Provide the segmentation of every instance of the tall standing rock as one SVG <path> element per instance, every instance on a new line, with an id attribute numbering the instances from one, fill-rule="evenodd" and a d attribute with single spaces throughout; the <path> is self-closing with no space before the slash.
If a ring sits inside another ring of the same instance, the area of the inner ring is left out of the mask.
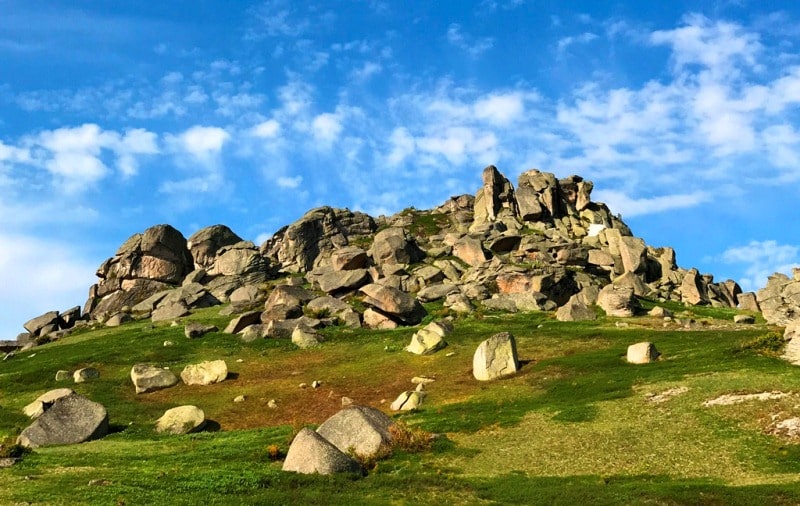
<path id="1" fill-rule="evenodd" d="M 220 224 L 207 227 L 199 230 L 189 237 L 187 242 L 187 246 L 193 258 L 195 268 L 207 270 L 214 266 L 218 251 L 223 247 L 232 245 L 244 241 L 228 227 Z"/>
<path id="2" fill-rule="evenodd" d="M 477 192 L 474 203 L 474 218 L 470 230 L 475 231 L 495 222 L 501 222 L 508 228 L 518 228 L 518 209 L 513 186 L 508 179 L 499 172 L 495 166 L 491 165 L 484 169 L 482 176 L 483 184 L 482 188 Z"/>
<path id="3" fill-rule="evenodd" d="M 507 332 L 503 332 L 494 335 L 480 344 L 475 353 L 473 359 L 473 374 L 476 379 L 482 381 L 487 381 L 515 374 L 519 369 L 519 362 L 516 347 L 516 343 L 513 335 Z"/>

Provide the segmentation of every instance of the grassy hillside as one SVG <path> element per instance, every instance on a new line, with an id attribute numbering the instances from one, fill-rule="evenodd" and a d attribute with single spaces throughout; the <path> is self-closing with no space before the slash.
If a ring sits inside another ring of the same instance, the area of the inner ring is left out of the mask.
<path id="1" fill-rule="evenodd" d="M 788 436 L 773 433 L 777 422 L 800 415 L 800 397 L 748 401 L 736 405 L 704 407 L 703 402 L 727 393 L 800 392 L 800 372 L 770 353 L 766 325 L 733 325 L 735 311 L 692 308 L 682 318 L 695 320 L 689 327 L 646 317 L 563 324 L 545 312 L 510 315 L 489 313 L 457 320 L 447 349 L 423 358 L 403 351 L 415 329 L 384 331 L 328 329 L 325 344 L 313 350 L 300 350 L 284 339 L 242 344 L 236 337 L 214 332 L 194 341 L 183 337 L 183 327 L 137 322 L 118 328 L 86 332 L 24 352 L 0 364 L 0 436 L 13 437 L 29 423 L 21 408 L 49 389 L 68 386 L 107 407 L 114 434 L 82 445 L 39 448 L 14 467 L 0 470 L 0 504 L 535 504 L 685 504 L 795 504 L 800 502 L 800 446 Z M 293 434 L 302 426 L 318 424 L 341 408 L 341 397 L 385 409 L 401 391 L 413 388 L 412 376 L 435 376 L 422 410 L 394 417 L 409 426 L 441 435 L 427 451 L 408 453 L 397 451 L 364 476 L 304 476 L 280 472 L 281 461 L 271 461 L 268 447 L 275 444 L 285 452 Z M 188 363 L 222 358 L 232 373 L 224 383 L 205 387 L 180 385 L 160 392 L 136 395 L 128 375 L 134 363 L 151 362 L 179 372 Z M 523 370 L 511 379 L 480 383 L 471 376 L 472 353 L 481 340 L 503 330 L 515 334 Z M 182 404 L 194 404 L 204 409 L 212 430 L 184 436 L 155 435 L 152 424 L 166 409 Z M 664 355 L 657 363 L 637 366 L 624 362 L 627 345 L 644 340 L 653 341 Z M 102 377 L 89 383 L 55 382 L 55 372 L 87 366 L 99 368 Z M 212 307 L 188 318 L 224 327 L 228 320 Z M 298 387 L 316 380 L 323 382 L 319 389 Z M 246 402 L 232 402 L 240 394 Z"/>

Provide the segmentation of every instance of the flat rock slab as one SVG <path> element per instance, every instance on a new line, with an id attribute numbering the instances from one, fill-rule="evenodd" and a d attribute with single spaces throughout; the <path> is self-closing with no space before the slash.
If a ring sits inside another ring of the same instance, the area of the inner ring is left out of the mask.
<path id="1" fill-rule="evenodd" d="M 24 414 L 33 419 L 38 417 L 58 399 L 75 393 L 71 388 L 60 388 L 58 389 L 51 390 L 40 396 L 34 401 L 23 408 Z"/>
<path id="2" fill-rule="evenodd" d="M 377 284 L 369 284 L 359 290 L 365 295 L 364 304 L 374 307 L 386 314 L 397 318 L 408 325 L 417 325 L 428 313 L 414 297 L 398 289 Z"/>
<path id="3" fill-rule="evenodd" d="M 360 464 L 344 453 L 318 433 L 307 428 L 303 428 L 293 440 L 287 453 L 282 470 L 306 474 L 317 474 L 326 475 L 345 472 L 356 473 L 361 471 Z"/>
<path id="4" fill-rule="evenodd" d="M 58 399 L 40 416 L 29 426 L 23 430 L 17 441 L 20 445 L 32 448 L 49 445 L 68 444 L 75 444 L 104 437 L 109 432 L 108 417 L 107 411 L 101 404 L 94 402 L 83 396 L 74 393 Z"/>
<path id="5" fill-rule="evenodd" d="M 201 337 L 206 334 L 212 332 L 218 331 L 217 327 L 213 325 L 208 325 L 197 322 L 191 322 L 187 323 L 184 329 L 184 334 L 187 338 L 192 339 Z"/>

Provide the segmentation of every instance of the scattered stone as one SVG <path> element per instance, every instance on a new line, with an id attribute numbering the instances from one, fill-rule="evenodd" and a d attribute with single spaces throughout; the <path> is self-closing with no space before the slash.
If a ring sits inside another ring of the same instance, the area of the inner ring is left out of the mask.
<path id="1" fill-rule="evenodd" d="M 227 377 L 228 373 L 228 369 L 224 360 L 217 360 L 213 361 L 207 361 L 197 364 L 191 364 L 186 366 L 181 373 L 181 378 L 186 385 L 208 385 L 224 381 Z"/>
<path id="2" fill-rule="evenodd" d="M 676 396 L 681 395 L 689 391 L 689 387 L 676 387 L 664 391 L 658 394 L 652 393 L 646 394 L 645 399 L 647 402 L 654 403 L 662 403 L 667 401 Z"/>
<path id="3" fill-rule="evenodd" d="M 88 482 L 88 486 L 107 486 L 113 483 L 109 480 L 105 479 L 93 479 Z"/>
<path id="4" fill-rule="evenodd" d="M 500 378 L 506 376 L 515 374 L 519 369 L 519 364 L 516 347 L 516 343 L 513 335 L 507 332 L 503 332 L 494 335 L 480 344 L 475 353 L 473 359 L 473 374 L 476 379 L 480 381 L 486 381 Z"/>
<path id="5" fill-rule="evenodd" d="M 90 380 L 100 378 L 100 373 L 97 369 L 90 367 L 77 369 L 73 374 L 73 378 L 75 383 L 82 383 Z"/>
<path id="6" fill-rule="evenodd" d="M 363 317 L 365 326 L 374 329 L 394 329 L 398 327 L 398 323 L 387 316 L 371 308 L 369 308 L 364 311 Z"/>
<path id="7" fill-rule="evenodd" d="M 628 346 L 627 351 L 626 359 L 629 363 L 636 364 L 644 364 L 656 361 L 661 354 L 658 351 L 653 343 L 647 342 L 641 342 Z"/>
<path id="8" fill-rule="evenodd" d="M 344 453 L 352 451 L 356 454 L 366 457 L 372 456 L 379 452 L 382 446 L 390 443 L 392 439 L 390 428 L 394 423 L 388 416 L 379 410 L 366 406 L 352 406 L 341 410 L 331 417 L 318 427 L 316 432 Z"/>
<path id="9" fill-rule="evenodd" d="M 428 384 L 432 383 L 436 381 L 435 378 L 428 377 L 424 376 L 419 376 L 411 378 L 411 383 L 416 385 L 421 384 Z"/>
<path id="10" fill-rule="evenodd" d="M 311 383 L 312 388 L 318 388 L 322 386 L 322 382 L 315 380 Z"/>
<path id="11" fill-rule="evenodd" d="M 391 405 L 390 408 L 394 411 L 409 411 L 418 409 L 422 403 L 424 393 L 415 391 L 406 391 L 401 393 Z"/>
<path id="12" fill-rule="evenodd" d="M 765 392 L 750 394 L 726 394 L 707 401 L 703 402 L 704 407 L 733 405 L 751 401 L 758 401 L 779 400 L 790 396 L 793 394 L 777 391 Z"/>
<path id="13" fill-rule="evenodd" d="M 177 303 L 159 307 L 152 312 L 151 317 L 153 322 L 176 320 L 177 319 L 189 315 L 190 313 L 189 309 L 182 303 Z"/>
<path id="14" fill-rule="evenodd" d="M 81 395 L 73 393 L 55 400 L 50 408 L 45 411 L 31 425 L 24 429 L 16 442 L 23 446 L 33 448 L 50 445 L 61 444 L 75 444 L 104 437 L 109 431 L 107 410 L 100 404 L 92 401 Z"/>
<path id="15" fill-rule="evenodd" d="M 267 404 L 268 408 L 272 409 L 276 409 L 278 407 L 277 403 L 275 399 L 270 399 Z"/>
<path id="16" fill-rule="evenodd" d="M 234 403 L 240 403 L 245 402 L 246 398 L 244 395 L 240 395 L 236 397 L 233 400 Z"/>
<path id="17" fill-rule="evenodd" d="M 163 343 L 164 348 L 165 347 L 169 347 L 174 346 L 174 342 L 169 340 L 165 340 Z"/>
<path id="18" fill-rule="evenodd" d="M 42 414 L 58 399 L 75 393 L 72 389 L 66 388 L 61 388 L 59 389 L 51 390 L 40 396 L 34 401 L 23 408 L 23 413 L 30 418 L 34 419 L 39 417 Z"/>
<path id="19" fill-rule="evenodd" d="M 178 379 L 173 372 L 167 369 L 147 364 L 135 364 L 131 371 L 131 379 L 135 387 L 137 394 L 142 393 L 150 392 L 174 386 L 178 383 Z"/>
<path id="20" fill-rule="evenodd" d="M 654 306 L 648 313 L 649 316 L 660 318 L 670 318 L 674 316 L 671 311 L 660 306 Z"/>
<path id="21" fill-rule="evenodd" d="M 66 370 L 58 370 L 55 376 L 55 381 L 64 381 L 72 377 L 72 373 L 70 371 Z"/>
<path id="22" fill-rule="evenodd" d="M 155 429 L 156 433 L 167 433 L 177 435 L 200 431 L 206 426 L 206 420 L 203 410 L 193 405 L 184 405 L 167 410 L 156 422 Z"/>
<path id="23" fill-rule="evenodd" d="M 282 469 L 286 471 L 308 474 L 317 474 L 326 475 L 343 472 L 357 473 L 361 470 L 359 464 L 336 447 L 315 431 L 303 427 L 293 440 L 287 453 Z"/>
<path id="24" fill-rule="evenodd" d="M 746 324 L 750 325 L 755 323 L 755 317 L 751 315 L 742 314 L 738 314 L 734 316 L 734 323 L 739 324 Z"/>
<path id="25" fill-rule="evenodd" d="M 185 336 L 190 339 L 198 338 L 208 333 L 218 331 L 217 327 L 213 325 L 208 325 L 197 322 L 190 322 L 186 324 L 184 331 Z"/>
<path id="26" fill-rule="evenodd" d="M 427 325 L 414 334 L 411 339 L 411 343 L 406 347 L 406 351 L 419 355 L 427 355 L 432 354 L 446 347 L 448 343 L 443 339 L 453 331 L 452 323 L 446 320 L 432 322 Z"/>
<path id="27" fill-rule="evenodd" d="M 341 399 L 341 403 L 342 407 L 346 407 L 349 406 L 353 404 L 353 400 L 351 398 L 344 396 Z"/>

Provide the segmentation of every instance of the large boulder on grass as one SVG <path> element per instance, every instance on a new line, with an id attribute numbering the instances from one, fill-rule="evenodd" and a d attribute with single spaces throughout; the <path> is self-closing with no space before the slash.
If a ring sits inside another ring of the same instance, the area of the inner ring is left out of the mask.
<path id="1" fill-rule="evenodd" d="M 628 346 L 626 357 L 627 362 L 634 364 L 644 364 L 654 362 L 660 355 L 654 344 L 650 342 L 641 342 Z"/>
<path id="2" fill-rule="evenodd" d="M 137 394 L 154 391 L 174 386 L 178 383 L 178 379 L 172 371 L 159 367 L 147 364 L 135 364 L 132 369 L 130 375 Z"/>
<path id="3" fill-rule="evenodd" d="M 281 470 L 306 474 L 316 474 L 327 475 L 337 473 L 359 473 L 361 469 L 359 464 L 353 459 L 340 450 L 321 435 L 311 429 L 303 428 L 297 434 L 291 444 Z"/>
<path id="4" fill-rule="evenodd" d="M 29 426 L 23 430 L 17 441 L 22 446 L 33 448 L 43 446 L 65 444 L 75 444 L 104 437 L 109 432 L 108 415 L 104 406 L 81 395 L 73 393 L 55 400 L 49 409 L 45 411 Z"/>
<path id="5" fill-rule="evenodd" d="M 494 335 L 480 344 L 475 353 L 473 359 L 473 374 L 476 379 L 482 381 L 487 381 L 515 374 L 519 369 L 519 362 L 516 347 L 515 339 L 511 333 L 503 332 Z"/>
<path id="6" fill-rule="evenodd" d="M 380 449 L 382 445 L 388 445 L 392 438 L 390 428 L 394 423 L 391 418 L 379 410 L 368 406 L 350 406 L 340 411 L 331 417 L 318 427 L 317 433 L 343 452 L 348 452 L 351 448 L 357 455 L 368 456 L 375 455 Z"/>
<path id="7" fill-rule="evenodd" d="M 181 378 L 186 385 L 208 385 L 221 382 L 227 378 L 228 372 L 227 366 L 224 360 L 217 360 L 213 361 L 205 361 L 198 364 L 191 364 L 186 366 L 181 373 Z"/>
<path id="8" fill-rule="evenodd" d="M 206 424 L 206 420 L 203 410 L 193 405 L 184 405 L 167 410 L 156 422 L 155 431 L 159 433 L 166 433 L 180 435 L 202 430 Z"/>

